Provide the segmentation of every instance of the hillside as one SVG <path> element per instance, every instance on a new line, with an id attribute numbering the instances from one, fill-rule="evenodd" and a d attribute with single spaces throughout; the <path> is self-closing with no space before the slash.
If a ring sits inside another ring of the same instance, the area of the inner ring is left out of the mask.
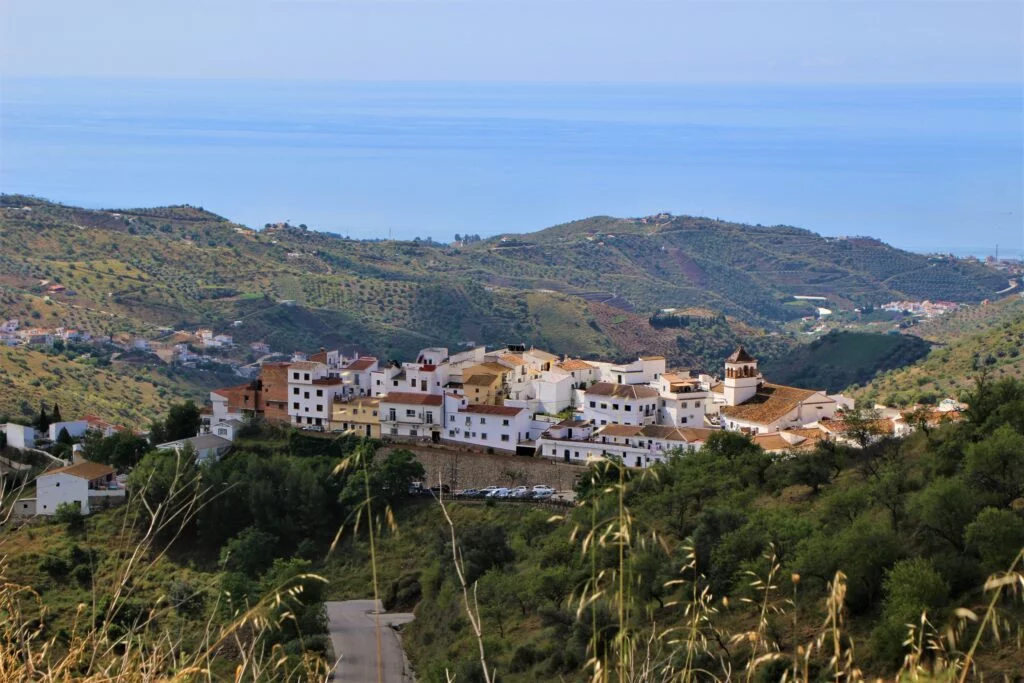
<path id="1" fill-rule="evenodd" d="M 797 347 L 785 355 L 777 357 L 764 365 L 762 371 L 775 382 L 811 389 L 825 389 L 832 394 L 854 384 L 864 384 L 881 372 L 906 366 L 929 353 L 930 345 L 920 338 L 908 335 L 880 334 L 856 332 L 832 332 L 808 344 Z"/>
<path id="2" fill-rule="evenodd" d="M 9 348 L 0 346 L 0 418 L 30 418 L 38 415 L 41 402 L 50 407 L 57 402 L 65 419 L 73 419 L 88 414 L 96 414 L 111 422 L 139 429 L 145 429 L 152 419 L 164 413 L 172 402 L 181 398 L 206 399 L 211 388 L 238 381 L 233 375 L 192 370 L 171 370 L 167 368 L 114 362 L 100 366 L 95 358 L 86 357 L 72 350 L 67 353 L 46 353 L 21 347 Z"/>
<path id="3" fill-rule="evenodd" d="M 827 296 L 835 308 L 904 297 L 979 301 L 1006 285 L 1001 275 L 982 266 L 909 254 L 870 239 L 828 239 L 796 228 L 749 226 L 698 218 L 662 216 L 646 219 L 591 218 L 533 233 L 446 245 L 423 241 L 358 241 L 285 225 L 252 230 L 199 208 L 186 206 L 108 211 L 85 210 L 21 196 L 5 195 L 0 203 L 0 239 L 7 246 L 0 255 L 0 313 L 44 321 L 66 320 L 97 331 L 152 333 L 160 326 L 185 327 L 243 321 L 234 334 L 240 343 L 265 339 L 281 350 L 350 343 L 383 357 L 407 356 L 428 344 L 525 342 L 549 347 L 558 353 L 625 358 L 661 347 L 673 364 L 716 368 L 735 340 L 764 336 L 762 330 L 807 312 L 790 299 L 795 294 Z M 726 329 L 694 327 L 671 337 L 645 324 L 651 314 L 662 308 L 688 309 L 697 305 L 725 317 Z M 632 330 L 624 334 L 617 319 L 632 312 Z M 48 295 L 42 282 L 63 284 L 65 292 Z M 780 353 L 792 343 L 772 343 Z"/>
<path id="4" fill-rule="evenodd" d="M 946 397 L 958 397 L 973 387 L 975 378 L 984 370 L 994 380 L 1006 378 L 1024 378 L 1024 298 L 1020 296 L 979 307 L 972 307 L 911 328 L 911 332 L 937 343 L 928 355 L 912 365 L 884 373 L 854 392 L 855 396 L 887 404 L 906 405 L 918 402 L 931 403 Z"/>

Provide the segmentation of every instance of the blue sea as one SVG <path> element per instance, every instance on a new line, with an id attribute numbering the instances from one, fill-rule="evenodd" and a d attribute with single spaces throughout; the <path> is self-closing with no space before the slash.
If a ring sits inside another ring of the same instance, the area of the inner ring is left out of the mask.
<path id="1" fill-rule="evenodd" d="M 868 234 L 905 248 L 983 254 L 1019 255 L 1024 244 L 1024 100 L 1020 86 L 816 86 L 380 83 L 176 80 L 5 80 L 0 85 L 0 189 L 91 207 L 125 207 L 185 203 L 199 205 L 253 227 L 284 220 L 355 237 L 431 238 L 445 242 L 458 233 L 490 234 L 529 231 L 590 215 L 642 216 L 662 211 L 710 216 L 751 223 L 796 225 L 829 235 Z"/>

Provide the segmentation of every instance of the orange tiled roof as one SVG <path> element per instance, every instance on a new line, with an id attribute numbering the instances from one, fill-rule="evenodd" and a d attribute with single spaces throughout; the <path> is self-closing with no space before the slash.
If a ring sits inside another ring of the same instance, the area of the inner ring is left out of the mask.
<path id="1" fill-rule="evenodd" d="M 725 416 L 745 421 L 763 424 L 769 423 L 781 418 L 803 402 L 815 395 L 817 391 L 767 383 L 763 383 L 752 398 L 742 404 L 734 406 L 723 406 L 720 411 Z"/>
<path id="2" fill-rule="evenodd" d="M 658 391 L 650 387 L 639 385 L 616 384 L 608 382 L 597 382 L 586 390 L 586 395 L 606 396 L 616 398 L 630 399 L 649 398 L 658 397 Z"/>
<path id="3" fill-rule="evenodd" d="M 379 399 L 381 403 L 389 403 L 409 405 L 425 405 L 440 406 L 443 402 L 443 397 L 439 395 L 423 394 L 408 392 L 390 392 Z"/>
<path id="4" fill-rule="evenodd" d="M 114 469 L 106 465 L 89 461 L 83 461 L 78 463 L 44 472 L 43 476 L 48 475 L 62 473 L 88 480 L 93 480 L 108 475 L 114 474 Z"/>
<path id="5" fill-rule="evenodd" d="M 373 357 L 360 357 L 348 365 L 345 369 L 349 370 L 360 371 L 369 369 L 377 362 L 377 358 Z"/>
<path id="6" fill-rule="evenodd" d="M 603 435 L 619 437 L 631 437 L 640 435 L 644 429 L 639 426 L 615 424 L 604 425 L 599 431 L 599 434 Z"/>
<path id="7" fill-rule="evenodd" d="M 471 404 L 463 408 L 460 408 L 458 412 L 463 413 L 470 413 L 496 415 L 514 416 L 526 409 L 522 407 L 501 406 L 487 405 Z"/>
<path id="8" fill-rule="evenodd" d="M 568 359 L 561 362 L 559 366 L 563 369 L 569 371 L 594 369 L 595 366 L 591 365 L 591 364 L 579 359 Z"/>

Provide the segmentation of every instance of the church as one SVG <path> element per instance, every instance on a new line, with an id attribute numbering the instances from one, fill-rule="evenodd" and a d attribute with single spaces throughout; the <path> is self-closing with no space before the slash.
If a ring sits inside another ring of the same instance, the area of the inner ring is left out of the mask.
<path id="1" fill-rule="evenodd" d="M 833 419 L 838 404 L 823 391 L 808 390 L 765 382 L 757 366 L 757 361 L 741 346 L 726 359 L 724 381 L 713 388 L 719 413 L 719 425 L 724 429 L 754 434 L 762 434 L 803 427 L 825 419 Z"/>

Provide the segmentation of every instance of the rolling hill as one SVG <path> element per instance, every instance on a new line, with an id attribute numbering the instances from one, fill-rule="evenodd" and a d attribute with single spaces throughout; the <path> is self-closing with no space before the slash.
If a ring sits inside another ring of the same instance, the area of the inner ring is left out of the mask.
<path id="1" fill-rule="evenodd" d="M 931 403 L 946 397 L 959 397 L 974 386 L 974 379 L 982 372 L 987 372 L 993 380 L 1008 378 L 1024 379 L 1024 297 L 1015 297 L 977 307 L 966 308 L 911 328 L 912 332 L 936 344 L 930 353 L 916 363 L 883 373 L 865 386 L 854 390 L 855 397 L 889 404 L 906 405 L 918 402 Z"/>
<path id="2" fill-rule="evenodd" d="M 664 352 L 677 366 L 716 367 L 737 341 L 763 346 L 763 357 L 786 352 L 794 343 L 786 337 L 766 338 L 779 323 L 806 313 L 806 305 L 792 300 L 794 294 L 826 296 L 834 308 L 904 297 L 980 301 L 1006 285 L 1002 275 L 983 266 L 907 253 L 868 238 L 830 239 L 797 228 L 749 226 L 708 219 L 662 215 L 641 219 L 591 218 L 531 233 L 444 245 L 426 241 L 358 241 L 287 225 L 268 225 L 258 232 L 197 207 L 179 206 L 144 209 L 86 210 L 24 196 L 3 195 L 0 208 L 0 313 L 46 322 L 62 321 L 99 332 L 126 331 L 151 335 L 160 326 L 191 327 L 243 321 L 234 332 L 238 342 L 266 340 L 280 350 L 353 343 L 384 358 L 408 356 L 425 345 L 524 342 L 579 356 L 625 358 L 641 353 Z M 716 323 L 670 332 L 652 327 L 647 319 L 661 308 L 710 308 Z M 63 284 L 65 292 L 47 295 L 43 282 Z"/>

